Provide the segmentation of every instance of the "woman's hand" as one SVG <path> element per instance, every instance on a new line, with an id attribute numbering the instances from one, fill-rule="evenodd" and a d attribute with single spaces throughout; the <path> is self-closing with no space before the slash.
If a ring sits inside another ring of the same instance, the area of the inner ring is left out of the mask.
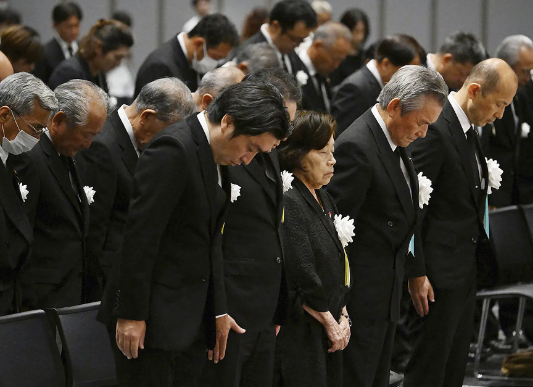
<path id="1" fill-rule="evenodd" d="M 328 353 L 332 353 L 338 350 L 342 350 L 348 345 L 349 336 L 347 337 L 340 325 L 337 322 L 329 311 L 325 312 L 318 312 L 304 304 L 303 306 L 304 310 L 308 312 L 312 316 L 323 325 L 329 340 L 330 348 L 328 349 Z"/>
<path id="2" fill-rule="evenodd" d="M 350 324 L 351 326 L 351 321 L 347 313 L 346 307 L 344 307 L 341 316 L 339 320 L 339 325 L 343 331 L 344 334 L 346 338 L 347 342 L 349 342 L 351 335 Z"/>

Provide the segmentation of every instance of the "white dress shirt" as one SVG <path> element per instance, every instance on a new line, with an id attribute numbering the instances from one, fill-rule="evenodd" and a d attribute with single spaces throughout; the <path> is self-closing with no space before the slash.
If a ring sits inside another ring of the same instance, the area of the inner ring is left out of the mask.
<path id="1" fill-rule="evenodd" d="M 68 50 L 69 44 L 63 40 L 61 39 L 59 35 L 56 35 L 55 38 L 56 40 L 59 44 L 64 55 L 66 60 L 67 59 L 71 57 L 71 56 Z M 74 40 L 70 45 L 74 56 L 77 53 L 78 49 L 78 43 Z"/>
<path id="2" fill-rule="evenodd" d="M 369 70 L 372 73 L 382 89 L 384 86 L 381 76 L 376 66 L 376 62 L 375 59 L 371 59 L 366 65 L 366 66 Z"/>
<path id="3" fill-rule="evenodd" d="M 189 33 L 198 23 L 201 19 L 201 17 L 197 15 L 195 15 L 189 19 L 184 25 L 182 31 L 185 33 Z"/>
<path id="4" fill-rule="evenodd" d="M 125 106 L 127 105 L 122 105 L 118 110 L 118 114 L 121 121 L 126 130 L 127 133 L 133 146 L 138 157 L 140 156 L 140 150 L 138 145 L 134 136 L 134 131 L 130 121 L 129 120 L 125 111 Z"/>
<path id="5" fill-rule="evenodd" d="M 319 87 L 323 98 L 325 107 L 327 111 L 330 111 L 330 100 L 329 102 L 327 91 L 324 83 L 320 84 L 319 83 L 316 77 L 317 73 L 316 69 L 313 64 L 307 52 L 307 50 L 303 50 L 298 54 L 300 58 L 306 67 L 313 82 L 315 90 L 319 91 Z"/>
<path id="6" fill-rule="evenodd" d="M 427 67 L 436 71 L 436 68 L 433 62 L 432 58 L 433 58 L 435 54 L 429 53 L 428 53 L 426 57 L 427 65 Z"/>
<path id="7" fill-rule="evenodd" d="M 284 63 L 287 70 L 290 74 L 293 74 L 292 67 L 291 63 L 287 55 L 283 55 L 274 44 L 270 35 L 268 31 L 268 23 L 266 23 L 261 26 L 260 30 L 270 46 L 272 46 L 275 50 L 277 55 L 280 62 L 280 63 Z"/>

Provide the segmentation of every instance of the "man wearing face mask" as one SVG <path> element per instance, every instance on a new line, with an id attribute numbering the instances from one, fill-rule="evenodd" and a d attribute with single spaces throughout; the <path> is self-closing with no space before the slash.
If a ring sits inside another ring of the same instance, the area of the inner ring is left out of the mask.
<path id="1" fill-rule="evenodd" d="M 234 25 L 227 17 L 221 14 L 206 15 L 189 33 L 183 32 L 172 38 L 150 54 L 143 63 L 137 75 L 135 89 L 135 96 L 137 96 L 144 85 L 154 80 L 165 77 L 176 77 L 185 83 L 192 92 L 196 91 L 201 76 L 217 67 L 219 61 L 225 58 L 233 48 L 239 44 L 239 37 Z"/>
<path id="2" fill-rule="evenodd" d="M 28 151 L 36 144 L 41 133 L 46 126 L 51 111 L 57 109 L 57 101 L 54 94 L 42 81 L 27 73 L 21 72 L 6 78 L 0 84 L 0 121 L 2 133 L 0 140 L 0 157 L 2 161 L 0 168 L 0 301 L 0 316 L 20 311 L 20 287 L 19 278 L 22 268 L 27 264 L 30 246 L 33 240 L 33 235 L 31 227 L 24 210 L 24 202 L 28 193 L 18 180 L 11 162 L 10 155 L 16 155 Z"/>

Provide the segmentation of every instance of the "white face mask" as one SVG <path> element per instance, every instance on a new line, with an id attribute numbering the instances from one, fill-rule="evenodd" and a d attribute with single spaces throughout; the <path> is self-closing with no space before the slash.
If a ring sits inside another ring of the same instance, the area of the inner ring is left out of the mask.
<path id="1" fill-rule="evenodd" d="M 16 137 L 10 141 L 5 135 L 4 126 L 2 123 L 2 130 L 3 134 L 2 147 L 7 153 L 14 155 L 18 155 L 24 152 L 30 151 L 38 142 L 39 140 L 36 138 L 21 130 L 20 129 L 14 115 L 13 111 L 11 111 L 16 125 L 19 131 Z"/>
<path id="2" fill-rule="evenodd" d="M 206 44 L 205 41 L 203 46 L 204 56 L 202 60 L 197 61 L 197 54 L 195 50 L 194 57 L 192 63 L 192 67 L 195 71 L 199 73 L 204 74 L 217 68 L 218 64 L 218 61 L 212 58 L 207 54 Z"/>

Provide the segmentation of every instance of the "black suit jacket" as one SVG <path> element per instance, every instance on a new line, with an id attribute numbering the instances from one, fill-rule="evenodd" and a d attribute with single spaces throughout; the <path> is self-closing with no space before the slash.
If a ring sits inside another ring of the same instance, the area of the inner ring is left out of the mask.
<path id="1" fill-rule="evenodd" d="M 469 160 L 472 157 L 465 134 L 450 102 L 446 101 L 441 114 L 436 122 L 429 127 L 426 137 L 417 140 L 409 146 L 416 166 L 432 183 L 433 190 L 428 206 L 424 207 L 421 216 L 421 232 L 415 240 L 415 251 L 417 266 L 417 275 L 427 275 L 433 286 L 442 289 L 447 289 L 462 285 L 470 280 L 478 262 L 478 274 L 490 277 L 482 285 L 488 285 L 492 283 L 497 272 L 496 261 L 483 226 L 488 177 L 487 167 L 483 153 L 478 149 L 484 182 L 482 190 L 476 189 L 475 176 Z"/>
<path id="2" fill-rule="evenodd" d="M 89 208 L 90 212 L 90 224 L 87 239 L 87 261 L 94 265 L 94 271 L 99 274 L 105 284 L 115 263 L 120 259 L 124 232 L 133 183 L 133 177 L 138 158 L 137 154 L 125 128 L 118 114 L 118 109 L 109 115 L 101 133 L 94 138 L 89 148 L 77 153 L 75 158 L 78 172 L 84 184 L 93 187 L 97 194 Z"/>
<path id="3" fill-rule="evenodd" d="M 281 223 L 283 210 L 282 186 L 276 150 L 268 154 L 259 154 L 247 165 L 230 167 L 230 176 L 232 183 L 240 186 L 240 196 L 230 206 L 224 228 L 223 241 L 223 248 L 225 283 L 229 314 L 243 327 L 249 331 L 259 331 L 274 323 L 281 325 L 285 319 L 287 290 L 283 267 Z M 264 167 L 258 160 L 263 159 Z M 268 177 L 265 168 L 269 168 Z"/>
<path id="4" fill-rule="evenodd" d="M 352 277 L 351 299 L 348 304 L 348 311 L 352 317 L 357 316 L 370 319 L 397 321 L 399 317 L 399 307 L 405 270 L 410 278 L 414 257 L 408 253 L 408 246 L 415 229 L 418 211 L 418 182 L 414 167 L 405 148 L 400 148 L 400 153 L 410 178 L 411 193 L 400 165 L 400 160 L 392 150 L 382 129 L 369 109 L 349 127 L 335 142 L 335 174 L 328 186 L 328 191 L 335 201 L 340 214 L 354 219 L 355 235 L 352 242 L 346 248 L 350 262 Z"/>
<path id="5" fill-rule="evenodd" d="M 533 204 L 533 163 L 530 161 L 533 160 L 533 130 L 530 130 L 529 134 L 525 137 L 520 138 L 517 160 L 516 171 L 520 204 Z M 522 116 L 521 117 L 521 126 L 523 121 L 533 128 L 533 81 L 529 81 L 524 87 L 519 88 L 517 94 L 517 98 L 520 103 Z"/>
<path id="6" fill-rule="evenodd" d="M 22 184 L 26 184 L 29 192 L 25 205 L 34 234 L 31 256 L 31 262 L 24 276 L 23 292 L 24 300 L 28 306 L 38 308 L 71 306 L 92 300 L 89 292 L 91 288 L 89 273 L 85 265 L 85 242 L 89 221 L 89 210 L 86 196 L 72 160 L 70 159 L 72 182 L 69 177 L 69 172 L 47 135 L 42 135 L 40 141 L 32 150 L 17 157 L 15 167 Z M 74 191 L 73 184 L 76 185 L 78 193 Z"/>
<path id="7" fill-rule="evenodd" d="M 331 105 L 332 114 L 337 122 L 337 130 L 336 128 L 337 137 L 357 119 L 361 115 L 375 104 L 381 91 L 381 87 L 377 80 L 367 67 L 366 65 L 344 80 L 334 94 Z"/>
<path id="8" fill-rule="evenodd" d="M 0 164 L 0 199 L 0 316 L 20 310 L 20 274 L 28 262 L 30 247 L 33 240 L 33 233 L 24 208 L 18 180 L 10 161 L 11 155 L 7 162 L 7 168 Z"/>
<path id="9" fill-rule="evenodd" d="M 208 345 L 214 347 L 215 316 L 227 312 L 224 290 L 220 239 L 224 209 L 229 201 L 229 180 L 226 167 L 220 167 L 223 179 L 223 191 L 217 183 L 217 170 L 209 143 L 195 114 L 163 130 L 154 137 L 139 159 L 134 178 L 132 195 L 125 232 L 116 293 L 106 295 L 101 308 L 113 309 L 114 315 L 119 318 L 147 321 L 145 343 L 147 347 L 165 350 L 185 350 L 194 341 L 202 326 L 207 329 Z"/>
<path id="10" fill-rule="evenodd" d="M 51 89 L 53 90 L 60 85 L 74 79 L 80 79 L 89 81 L 100 87 L 105 91 L 108 92 L 107 82 L 105 74 L 101 72 L 94 76 L 91 73 L 87 61 L 79 56 L 76 55 L 61 62 L 55 69 L 50 76 L 48 84 Z"/>
<path id="11" fill-rule="evenodd" d="M 322 94 L 322 91 L 317 89 L 308 69 L 298 55 L 293 55 L 291 58 L 293 73 L 296 74 L 300 71 L 302 71 L 309 76 L 305 85 L 300 85 L 302 92 L 302 109 L 305 110 L 329 113 Z M 325 87 L 326 91 L 326 96 L 331 102 L 331 90 L 328 79 L 322 76 L 318 76 Z M 318 84 L 319 88 L 320 84 Z"/>
<path id="12" fill-rule="evenodd" d="M 183 52 L 179 43 L 178 39 L 174 36 L 160 47 L 150 53 L 141 66 L 137 74 L 135 86 L 135 96 L 137 96 L 144 85 L 155 80 L 166 77 L 176 77 L 185 83 L 192 92 L 197 91 L 199 74 L 190 67 L 189 61 Z"/>
<path id="13" fill-rule="evenodd" d="M 44 83 L 48 84 L 49 79 L 52 73 L 57 66 L 64 60 L 65 60 L 65 56 L 56 38 L 52 38 L 51 40 L 46 43 L 43 47 L 43 57 L 40 61 L 35 64 L 35 68 L 32 73 L 37 77 L 41 79 Z"/>

